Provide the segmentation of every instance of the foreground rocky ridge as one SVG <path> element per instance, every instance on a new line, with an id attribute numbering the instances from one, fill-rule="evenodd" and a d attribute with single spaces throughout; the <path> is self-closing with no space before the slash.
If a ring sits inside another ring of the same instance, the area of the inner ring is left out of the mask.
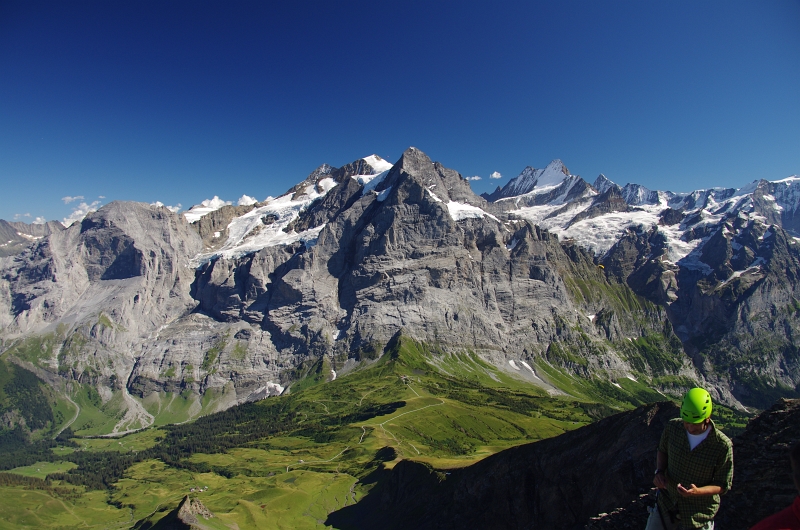
<path id="1" fill-rule="evenodd" d="M 729 404 L 760 405 L 768 395 L 795 392 L 800 370 L 792 339 L 798 325 L 800 263 L 794 239 L 777 224 L 768 225 L 761 219 L 770 189 L 749 195 L 709 221 L 702 208 L 735 197 L 726 191 L 677 197 L 599 179 L 591 186 L 558 163 L 544 170 L 525 169 L 511 190 L 486 199 L 475 195 L 462 176 L 411 147 L 394 166 L 372 156 L 337 169 L 324 164 L 281 198 L 246 206 L 219 208 L 192 224 L 165 208 L 136 203 L 112 203 L 65 230 L 55 232 L 0 265 L 0 338 L 4 355 L 29 368 L 95 386 L 105 402 L 120 394 L 125 415 L 113 428 L 118 432 L 152 423 L 159 396 L 188 393 L 205 398 L 194 402 L 189 417 L 271 393 L 275 382 L 290 384 L 322 357 L 339 375 L 381 354 L 386 343 L 398 332 L 447 351 L 475 351 L 491 362 L 547 388 L 555 387 L 543 368 L 604 381 L 641 378 L 667 392 L 679 393 L 696 380 L 713 387 L 714 396 Z M 602 255 L 588 250 L 568 232 L 612 214 L 637 214 L 663 198 L 672 206 L 658 214 L 665 226 L 680 226 L 685 248 L 655 227 L 629 225 Z M 532 223 L 538 218 L 563 238 Z M 747 200 L 755 214 L 741 214 Z"/>
<path id="2" fill-rule="evenodd" d="M 666 423 L 678 414 L 678 407 L 669 401 L 641 407 L 635 410 L 615 415 L 557 437 L 512 448 L 493 455 L 469 467 L 443 471 L 435 470 L 421 463 L 404 460 L 395 465 L 388 477 L 357 505 L 334 512 L 326 522 L 338 528 L 358 529 L 376 527 L 433 529 L 479 528 L 498 529 L 536 528 L 567 529 L 578 527 L 600 512 L 613 510 L 622 501 L 647 490 L 652 474 L 655 448 Z"/>
<path id="3" fill-rule="evenodd" d="M 652 477 L 656 448 L 665 424 L 680 413 L 675 403 L 664 402 L 643 406 L 633 411 L 621 413 L 556 437 L 502 451 L 466 468 L 437 470 L 418 462 L 402 459 L 360 503 L 332 513 L 326 523 L 345 529 L 384 527 L 389 528 L 449 529 L 464 528 L 512 529 L 533 528 L 563 529 L 584 528 L 593 530 L 645 528 L 648 515 L 647 507 L 653 505 L 655 499 Z M 789 449 L 800 439 L 800 400 L 781 400 L 770 409 L 751 421 L 744 432 L 733 439 L 735 468 L 733 488 L 724 497 L 716 521 L 721 528 L 746 529 L 761 519 L 790 505 L 796 494 L 788 462 Z"/>
<path id="4" fill-rule="evenodd" d="M 792 446 L 800 441 L 800 400 L 787 400 L 781 399 L 768 410 L 751 420 L 745 432 L 734 438 L 734 479 L 732 488 L 722 499 L 716 522 L 720 528 L 739 529 L 749 528 L 762 519 L 783 509 L 792 503 L 798 492 L 793 483 L 789 461 L 789 452 Z M 645 527 L 648 515 L 647 507 L 654 504 L 654 492 L 650 491 L 621 504 L 619 508 L 592 518 L 586 530 L 616 529 L 640 529 Z"/>

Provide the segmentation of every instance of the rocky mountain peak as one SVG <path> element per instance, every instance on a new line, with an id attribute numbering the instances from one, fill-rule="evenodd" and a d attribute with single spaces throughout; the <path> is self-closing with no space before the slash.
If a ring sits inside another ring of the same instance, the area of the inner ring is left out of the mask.
<path id="1" fill-rule="evenodd" d="M 659 196 L 657 191 L 650 190 L 643 186 L 636 184 L 629 183 L 624 186 L 621 193 L 627 204 L 634 206 L 638 206 L 646 204 L 655 205 L 659 203 Z"/>
<path id="2" fill-rule="evenodd" d="M 511 180 L 502 188 L 489 195 L 485 194 L 482 196 L 489 201 L 494 202 L 504 198 L 520 196 L 535 192 L 539 194 L 558 187 L 567 180 L 574 180 L 580 177 L 572 177 L 566 167 L 561 160 L 555 159 L 548 164 L 544 169 L 538 169 L 528 166 L 516 177 Z"/>
<path id="3" fill-rule="evenodd" d="M 604 174 L 600 174 L 596 179 L 592 185 L 597 191 L 601 194 L 605 193 L 609 188 L 614 187 L 618 187 L 614 182 L 607 178 Z"/>
<path id="4" fill-rule="evenodd" d="M 425 153 L 411 146 L 403 154 L 387 177 L 375 190 L 380 191 L 396 186 L 404 186 L 404 182 L 412 182 L 417 184 L 426 191 L 426 196 L 435 202 L 440 202 L 446 205 L 451 202 L 455 202 L 477 206 L 483 206 L 486 202 L 472 191 L 467 180 L 462 177 L 458 172 L 444 167 L 441 163 L 432 161 Z"/>

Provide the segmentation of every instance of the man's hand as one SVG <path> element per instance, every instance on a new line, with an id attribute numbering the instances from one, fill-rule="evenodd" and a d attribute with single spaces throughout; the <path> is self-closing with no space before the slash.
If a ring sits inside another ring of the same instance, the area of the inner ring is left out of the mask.
<path id="1" fill-rule="evenodd" d="M 691 484 L 689 489 L 685 488 L 682 484 L 678 484 L 677 489 L 680 495 L 684 497 L 689 497 L 694 496 L 699 494 L 696 485 Z"/>
<path id="2" fill-rule="evenodd" d="M 722 491 L 721 487 L 713 485 L 698 487 L 692 483 L 688 489 L 678 483 L 677 488 L 679 494 L 684 497 L 701 496 L 720 494 Z"/>
<path id="3" fill-rule="evenodd" d="M 653 482 L 656 487 L 660 489 L 666 489 L 668 484 L 667 476 L 665 471 L 660 471 L 659 473 L 655 474 Z"/>

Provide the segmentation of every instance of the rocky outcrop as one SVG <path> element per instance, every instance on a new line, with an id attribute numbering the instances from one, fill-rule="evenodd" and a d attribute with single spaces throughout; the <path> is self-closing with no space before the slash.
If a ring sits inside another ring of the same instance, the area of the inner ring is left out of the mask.
<path id="1" fill-rule="evenodd" d="M 186 496 L 179 507 L 177 515 L 178 519 L 193 529 L 203 529 L 202 520 L 208 520 L 214 517 L 213 513 L 205 507 L 199 499 Z"/>
<path id="2" fill-rule="evenodd" d="M 794 445 L 800 442 L 800 399 L 780 399 L 769 409 L 750 421 L 745 431 L 734 439 L 734 459 L 735 465 L 733 485 L 730 492 L 724 496 L 717 519 L 719 526 L 725 528 L 748 528 L 760 520 L 790 505 L 798 493 L 792 479 L 789 452 Z"/>
<path id="3" fill-rule="evenodd" d="M 154 524 L 148 518 L 138 521 L 132 528 L 135 530 L 207 530 L 220 527 L 213 523 L 214 514 L 204 506 L 200 500 L 187 495 L 181 501 L 178 506 L 162 517 Z"/>
<path id="4" fill-rule="evenodd" d="M 399 462 L 361 502 L 331 514 L 326 522 L 339 528 L 372 528 L 379 522 L 386 528 L 479 528 L 516 529 L 531 528 L 642 529 L 646 524 L 649 508 L 655 500 L 652 476 L 656 448 L 666 422 L 678 415 L 678 406 L 666 402 L 646 406 L 606 418 L 596 423 L 556 437 L 502 451 L 466 468 L 437 470 L 424 464 L 406 460 Z M 763 518 L 790 505 L 797 493 L 792 480 L 788 452 L 800 439 L 800 400 L 779 400 L 773 407 L 751 420 L 744 432 L 733 439 L 735 468 L 732 488 L 723 498 L 715 523 L 721 528 L 747 529 Z"/>

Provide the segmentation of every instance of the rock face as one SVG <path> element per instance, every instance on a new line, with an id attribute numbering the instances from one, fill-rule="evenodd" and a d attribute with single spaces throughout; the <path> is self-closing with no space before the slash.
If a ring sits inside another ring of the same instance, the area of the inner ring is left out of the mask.
<path id="1" fill-rule="evenodd" d="M 64 230 L 64 226 L 59 221 L 50 221 L 46 223 L 38 224 L 29 224 L 21 222 L 9 222 L 0 219 L 0 257 L 17 255 L 33 243 L 55 232 Z"/>
<path id="2" fill-rule="evenodd" d="M 211 528 L 218 528 L 219 526 L 213 524 L 214 514 L 204 506 L 200 500 L 187 495 L 179 504 L 178 506 L 163 517 L 154 525 L 147 519 L 139 520 L 132 528 L 136 530 L 207 530 Z"/>
<path id="3" fill-rule="evenodd" d="M 750 421 L 745 432 L 734 439 L 734 456 L 735 468 L 733 486 L 730 492 L 724 496 L 717 519 L 721 528 L 748 528 L 760 520 L 789 506 L 798 494 L 792 479 L 789 455 L 790 448 L 800 441 L 800 400 L 780 399 L 769 409 Z"/>
<path id="4" fill-rule="evenodd" d="M 0 323 L 11 354 L 20 356 L 64 377 L 95 385 L 101 390 L 122 390 L 127 397 L 126 383 L 140 353 L 161 327 L 190 312 L 196 304 L 189 294 L 195 271 L 188 267 L 189 259 L 200 250 L 200 238 L 185 223 L 169 210 L 138 203 L 111 203 L 68 229 L 53 234 L 9 261 L 3 269 L 0 281 L 0 302 L 7 310 L 0 312 Z M 126 398 L 127 414 L 120 424 L 140 424 L 147 415 L 135 401 Z M 25 338 L 44 337 L 44 348 L 32 352 Z"/>
<path id="5" fill-rule="evenodd" d="M 523 352 L 524 359 L 546 354 L 552 341 L 581 342 L 581 325 L 591 337 L 619 339 L 626 334 L 639 336 L 654 330 L 662 333 L 664 313 L 654 305 L 645 305 L 642 318 L 620 313 L 609 330 L 598 330 L 585 315 L 598 313 L 613 303 L 600 297 L 580 296 L 564 282 L 564 275 L 579 276 L 607 287 L 609 283 L 590 256 L 576 248 L 564 249 L 556 237 L 525 222 L 505 222 L 485 210 L 487 203 L 472 193 L 466 180 L 457 173 L 429 160 L 420 150 L 410 149 L 373 189 L 365 193 L 347 177 L 319 202 L 312 205 L 291 224 L 297 231 L 324 222 L 315 244 L 270 247 L 238 259 L 215 259 L 199 270 L 194 292 L 201 311 L 223 321 L 245 320 L 269 335 L 274 347 L 284 355 L 331 355 L 339 362 L 388 342 L 399 329 L 415 339 L 454 348 L 470 348 L 502 362 L 507 354 Z M 597 369 L 610 367 L 624 373 L 627 365 L 611 351 L 599 349 L 590 361 Z"/>
<path id="6" fill-rule="evenodd" d="M 179 507 L 178 514 L 178 519 L 191 528 L 203 528 L 201 519 L 206 520 L 213 518 L 214 514 L 204 506 L 202 502 L 198 499 L 187 496 Z"/>
<path id="7" fill-rule="evenodd" d="M 489 197 L 511 217 L 526 219 L 593 251 L 606 272 L 652 302 L 667 309 L 668 318 L 703 379 L 717 388 L 724 400 L 763 408 L 779 396 L 799 396 L 800 364 L 794 338 L 800 330 L 800 321 L 795 317 L 800 297 L 800 247 L 793 236 L 798 234 L 797 213 L 800 203 L 800 179 L 794 177 L 775 182 L 757 181 L 742 189 L 709 189 L 686 194 L 656 192 L 631 183 L 621 188 L 602 175 L 581 196 L 553 195 L 554 178 L 549 178 L 550 185 L 540 186 L 529 169 Z M 580 177 L 561 175 L 561 186 Z"/>
<path id="8" fill-rule="evenodd" d="M 671 402 L 650 405 L 606 418 L 596 423 L 556 437 L 502 451 L 468 467 L 440 472 L 419 463 L 403 460 L 394 467 L 386 481 L 375 488 L 360 503 L 331 514 L 326 524 L 344 528 L 375 528 L 379 520 L 382 527 L 431 529 L 482 528 L 496 529 L 537 528 L 563 529 L 574 528 L 600 512 L 610 511 L 630 498 L 648 490 L 651 482 L 655 450 L 666 422 L 678 415 L 678 408 Z"/>

